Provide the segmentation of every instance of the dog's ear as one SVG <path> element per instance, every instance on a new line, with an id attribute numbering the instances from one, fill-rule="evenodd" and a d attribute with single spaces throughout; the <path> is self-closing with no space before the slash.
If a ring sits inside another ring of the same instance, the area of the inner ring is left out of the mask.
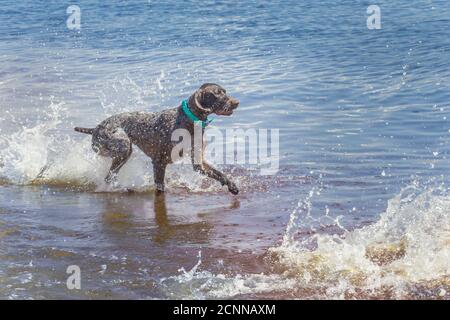
<path id="1" fill-rule="evenodd" d="M 213 105 L 216 100 L 216 96 L 210 91 L 209 90 L 199 89 L 192 95 L 191 99 L 193 99 L 196 107 L 200 111 L 207 114 L 212 113 L 212 109 Z"/>
<path id="2" fill-rule="evenodd" d="M 212 110 L 214 105 L 217 101 L 217 97 L 214 92 L 213 92 L 210 90 L 203 90 L 201 94 L 201 103 L 203 107 L 208 109 Z"/>

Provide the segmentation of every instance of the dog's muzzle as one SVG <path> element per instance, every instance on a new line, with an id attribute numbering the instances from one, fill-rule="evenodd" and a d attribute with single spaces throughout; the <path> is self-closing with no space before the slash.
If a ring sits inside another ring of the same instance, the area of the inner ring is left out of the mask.
<path id="1" fill-rule="evenodd" d="M 239 100 L 232 98 L 231 98 L 229 102 L 230 105 L 233 111 L 235 109 L 239 106 Z"/>

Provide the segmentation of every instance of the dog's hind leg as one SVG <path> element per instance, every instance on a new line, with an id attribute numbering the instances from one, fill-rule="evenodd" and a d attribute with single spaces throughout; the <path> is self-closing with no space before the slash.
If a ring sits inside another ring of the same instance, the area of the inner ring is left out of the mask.
<path id="1" fill-rule="evenodd" d="M 123 154 L 117 155 L 113 158 L 112 164 L 107 175 L 105 179 L 105 182 L 110 183 L 115 181 L 118 173 L 123 166 L 127 162 L 130 157 L 132 152 L 131 148 L 130 146 L 129 152 Z"/>
<path id="2" fill-rule="evenodd" d="M 130 157 L 132 153 L 132 143 L 126 133 L 120 128 L 116 128 L 112 130 L 107 128 L 94 133 L 93 140 L 93 149 L 102 156 L 112 157 L 112 164 L 106 177 L 105 180 L 108 184 L 115 180 L 120 169 L 123 167 Z"/>
<path id="3" fill-rule="evenodd" d="M 113 151 L 111 156 L 113 161 L 108 173 L 105 179 L 105 182 L 110 183 L 115 180 L 120 169 L 123 167 L 130 157 L 132 153 L 132 144 L 128 137 L 127 138 L 117 139 L 109 142 L 110 145 L 112 145 L 112 151 Z"/>

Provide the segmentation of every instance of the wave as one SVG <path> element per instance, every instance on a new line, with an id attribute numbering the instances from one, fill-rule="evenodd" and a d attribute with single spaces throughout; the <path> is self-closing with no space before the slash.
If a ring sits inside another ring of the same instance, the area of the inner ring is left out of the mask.
<path id="1" fill-rule="evenodd" d="M 294 239 L 295 232 L 309 214 L 312 206 L 312 192 L 293 212 L 281 245 L 269 248 L 265 258 L 271 264 L 271 271 L 261 274 L 232 275 L 214 274 L 208 271 L 199 271 L 199 264 L 192 273 L 183 271 L 181 275 L 163 279 L 162 283 L 172 296 L 195 298 L 226 298 L 238 296 L 255 297 L 279 297 L 284 295 L 293 298 L 346 299 L 383 298 L 395 299 L 404 298 L 411 299 L 418 298 L 449 299 L 450 292 L 450 195 L 445 187 L 425 188 L 413 185 L 406 188 L 388 202 L 387 210 L 381 214 L 378 221 L 370 225 L 340 234 L 315 234 L 304 240 Z"/>

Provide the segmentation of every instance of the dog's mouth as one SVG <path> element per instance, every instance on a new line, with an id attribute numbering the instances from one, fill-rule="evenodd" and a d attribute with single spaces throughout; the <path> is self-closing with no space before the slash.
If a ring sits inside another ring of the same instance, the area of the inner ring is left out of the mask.
<path id="1" fill-rule="evenodd" d="M 220 115 L 228 116 L 232 115 L 234 110 L 232 109 L 228 109 L 230 110 L 225 110 L 217 114 Z"/>
<path id="2" fill-rule="evenodd" d="M 235 109 L 239 106 L 239 102 L 235 101 L 229 103 L 227 103 L 224 108 L 215 113 L 218 115 L 221 115 L 228 116 L 232 115 Z"/>

